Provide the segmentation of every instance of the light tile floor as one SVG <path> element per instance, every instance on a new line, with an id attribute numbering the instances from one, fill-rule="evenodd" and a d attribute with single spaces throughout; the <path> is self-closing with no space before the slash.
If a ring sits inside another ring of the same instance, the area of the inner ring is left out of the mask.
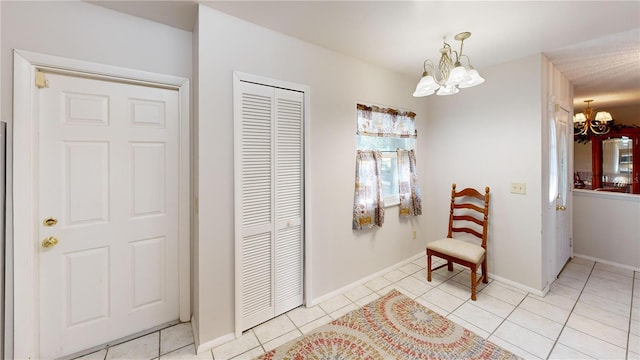
<path id="1" fill-rule="evenodd" d="M 421 258 L 392 270 L 384 275 L 310 308 L 300 307 L 247 331 L 239 338 L 196 356 L 190 323 L 182 323 L 88 355 L 79 359 L 251 359 L 365 304 L 395 288 L 420 303 L 489 340 L 527 359 L 640 359 L 640 273 L 575 257 L 570 261 L 545 297 L 536 296 L 495 280 L 481 286 L 475 302 L 470 300 L 469 283 L 469 271 L 456 267 L 452 273 L 443 268 L 436 271 L 431 282 L 426 281 L 425 259 Z"/>

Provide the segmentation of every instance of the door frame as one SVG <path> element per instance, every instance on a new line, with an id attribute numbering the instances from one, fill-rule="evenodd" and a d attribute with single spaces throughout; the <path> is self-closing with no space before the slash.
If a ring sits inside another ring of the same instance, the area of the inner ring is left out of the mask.
<path id="1" fill-rule="evenodd" d="M 239 82 L 246 82 L 278 88 L 302 92 L 304 96 L 303 125 L 303 178 L 303 224 L 304 228 L 303 237 L 303 305 L 310 304 L 311 300 L 312 259 L 311 252 L 311 227 L 308 221 L 311 215 L 310 196 L 310 171 L 308 166 L 310 158 L 310 86 L 237 71 L 233 71 L 233 95 L 234 99 L 239 95 Z M 241 321 L 241 275 L 241 247 L 239 242 L 241 227 L 238 215 L 234 221 L 234 272 L 235 276 L 234 285 L 234 304 L 235 338 L 239 338 L 242 334 Z M 239 169 L 234 164 L 234 186 L 237 198 L 239 189 Z M 239 134 L 234 130 L 234 154 L 238 154 L 240 150 Z M 234 108 L 234 123 L 237 115 Z"/>
<path id="2" fill-rule="evenodd" d="M 190 211 L 191 207 L 190 192 L 191 185 L 190 146 L 190 88 L 189 79 L 43 54 L 14 49 L 13 92 L 13 284 L 13 331 L 14 337 L 13 352 L 14 358 L 34 359 L 39 357 L 39 279 L 37 235 L 37 214 L 38 194 L 37 187 L 38 122 L 37 93 L 38 89 L 34 86 L 36 69 L 47 68 L 65 72 L 89 75 L 93 77 L 123 81 L 145 85 L 166 87 L 175 89 L 179 94 L 179 247 L 179 312 L 181 321 L 189 321 L 191 312 L 190 300 Z"/>

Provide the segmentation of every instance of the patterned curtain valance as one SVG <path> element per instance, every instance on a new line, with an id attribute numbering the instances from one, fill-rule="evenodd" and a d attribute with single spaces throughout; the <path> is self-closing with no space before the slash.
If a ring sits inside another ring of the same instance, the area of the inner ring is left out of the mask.
<path id="1" fill-rule="evenodd" d="M 357 130 L 357 135 L 385 137 L 417 138 L 417 131 L 415 127 L 415 112 L 403 111 L 390 108 L 383 108 L 375 106 L 369 106 L 362 104 L 357 104 L 358 117 Z"/>

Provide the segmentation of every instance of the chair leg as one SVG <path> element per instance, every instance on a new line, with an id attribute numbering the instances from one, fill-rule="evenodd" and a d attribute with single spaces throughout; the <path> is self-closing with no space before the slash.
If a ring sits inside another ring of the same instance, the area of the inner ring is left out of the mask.
<path id="1" fill-rule="evenodd" d="M 427 251 L 427 278 L 428 282 L 431 282 L 432 279 L 431 274 L 432 259 L 430 254 Z"/>
<path id="2" fill-rule="evenodd" d="M 453 271 L 453 262 L 449 261 L 447 263 L 447 267 L 448 271 Z"/>
<path id="3" fill-rule="evenodd" d="M 482 263 L 482 280 L 484 284 L 488 283 L 487 265 L 487 263 L 486 256 Z"/>
<path id="4" fill-rule="evenodd" d="M 475 266 L 474 265 L 471 269 L 471 299 L 474 301 L 476 301 L 476 280 L 477 270 Z"/>

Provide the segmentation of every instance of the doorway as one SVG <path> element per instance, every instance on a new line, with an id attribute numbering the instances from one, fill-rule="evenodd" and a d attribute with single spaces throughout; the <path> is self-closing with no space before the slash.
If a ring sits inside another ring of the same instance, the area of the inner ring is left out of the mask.
<path id="1" fill-rule="evenodd" d="M 188 80 L 16 50 L 14 54 L 14 292 L 14 358 L 49 358 L 62 356 L 174 320 L 188 321 L 190 317 L 189 292 L 189 145 Z"/>

